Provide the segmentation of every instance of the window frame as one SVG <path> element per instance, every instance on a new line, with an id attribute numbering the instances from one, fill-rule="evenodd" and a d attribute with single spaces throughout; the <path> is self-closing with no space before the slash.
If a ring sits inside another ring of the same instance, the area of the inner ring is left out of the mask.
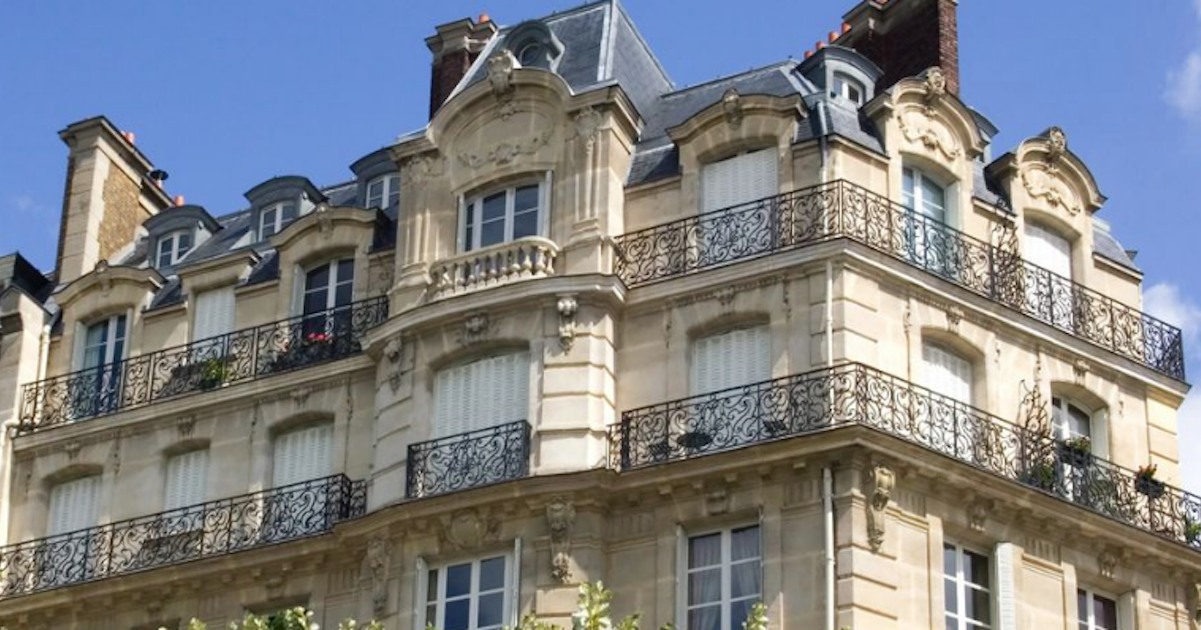
<path id="1" fill-rule="evenodd" d="M 513 234 L 516 214 L 515 207 L 518 190 L 532 186 L 538 186 L 538 203 L 535 212 L 536 234 L 519 237 L 524 238 L 531 236 L 547 238 L 549 226 L 551 183 L 551 172 L 547 171 L 542 177 L 526 177 L 512 180 L 504 185 L 487 188 L 461 198 L 457 239 L 459 252 L 464 253 L 498 246 L 515 241 Z M 504 235 L 501 241 L 487 245 L 481 245 L 481 240 L 483 221 L 483 201 L 503 193 L 505 196 Z"/>
<path id="2" fill-rule="evenodd" d="M 334 258 L 302 269 L 300 314 L 306 316 L 315 315 L 328 312 L 336 308 L 345 307 L 354 302 L 354 288 L 356 273 L 356 260 L 353 256 L 344 258 Z M 325 291 L 325 308 L 311 312 L 305 312 L 308 297 L 310 293 L 315 293 L 320 290 Z M 323 268 L 328 270 L 328 280 L 326 285 L 320 289 L 310 289 L 309 284 L 310 274 Z M 337 304 L 337 289 L 346 284 L 350 285 L 350 300 L 345 304 Z M 339 277 L 338 272 L 343 262 L 350 262 L 351 275 L 348 280 Z"/>
<path id="3" fill-rule="evenodd" d="M 1075 438 L 1082 437 L 1089 439 L 1090 443 L 1095 443 L 1096 439 L 1094 435 L 1096 427 L 1094 419 L 1096 412 L 1088 406 L 1082 404 L 1077 400 L 1068 396 L 1053 394 L 1051 403 L 1052 413 L 1052 429 L 1057 439 L 1064 441 Z M 1071 412 L 1073 407 L 1085 415 L 1088 422 L 1088 433 L 1084 435 L 1074 433 L 1069 425 Z M 1061 425 L 1058 421 L 1057 412 L 1065 414 L 1065 423 Z"/>
<path id="4" fill-rule="evenodd" d="M 98 369 L 115 364 L 123 360 L 128 349 L 127 345 L 129 341 L 130 325 L 128 313 L 122 312 L 95 320 L 82 326 L 82 338 L 79 342 L 79 370 Z M 89 349 L 93 348 L 88 339 L 91 329 L 101 325 L 106 326 L 104 341 L 96 347 L 104 347 L 102 360 L 96 366 L 86 366 Z M 115 350 L 119 342 L 120 351 Z"/>
<path id="5" fill-rule="evenodd" d="M 950 227 L 954 226 L 953 216 L 952 189 L 954 185 L 944 183 L 944 180 L 915 165 L 907 163 L 902 165 L 902 204 L 908 211 L 939 224 Z M 942 192 L 941 219 L 933 216 L 924 211 L 926 205 L 924 185 L 926 181 L 936 187 Z M 911 174 L 913 182 L 913 190 L 908 192 L 905 188 L 906 172 Z M 912 204 L 905 203 L 907 195 L 913 197 Z"/>
<path id="6" fill-rule="evenodd" d="M 156 248 L 154 260 L 157 269 L 172 267 L 182 260 L 195 246 L 195 235 L 192 229 L 184 228 L 171 231 L 158 238 Z M 181 248 L 180 241 L 187 236 L 188 244 L 186 248 Z M 164 254 L 169 254 L 168 260 L 164 262 L 163 258 Z M 164 252 L 165 245 L 171 248 Z"/>
<path id="7" fill-rule="evenodd" d="M 726 628 L 735 603 L 762 601 L 764 586 L 764 550 L 763 527 L 761 521 L 701 529 L 696 531 L 682 532 L 682 542 L 680 551 L 683 556 L 678 564 L 682 574 L 679 580 L 679 627 L 685 630 L 693 630 L 689 625 L 690 612 L 694 609 L 714 606 L 712 601 L 694 605 L 690 596 L 690 576 L 694 573 L 720 568 L 720 591 L 719 600 L 720 610 L 719 627 Z M 691 566 L 691 544 L 694 539 L 711 536 L 715 534 L 720 534 L 721 555 L 720 564 L 696 568 Z M 736 564 L 745 564 L 751 562 L 758 562 L 759 593 L 755 595 L 748 595 L 735 599 L 732 592 L 733 588 L 732 568 Z M 732 539 L 734 531 L 757 529 L 758 549 L 755 559 L 746 558 L 736 561 L 732 560 Z"/>
<path id="8" fill-rule="evenodd" d="M 1075 279 L 1075 266 L 1074 261 L 1075 245 L 1074 240 L 1055 227 L 1048 223 L 1034 219 L 1027 219 L 1024 223 L 1022 232 L 1023 246 L 1023 260 L 1028 263 L 1071 281 Z M 1061 270 L 1053 269 L 1047 260 L 1032 252 L 1032 245 L 1034 240 L 1038 240 L 1045 245 L 1050 245 L 1053 238 L 1063 242 L 1066 246 L 1066 276 Z"/>
<path id="9" fill-rule="evenodd" d="M 400 185 L 400 174 L 392 172 L 380 175 L 369 179 L 364 188 L 364 207 L 384 209 L 390 208 L 399 203 Z M 373 206 L 372 200 L 374 196 L 371 191 L 372 186 L 378 183 L 382 185 L 379 201 Z"/>
<path id="10" fill-rule="evenodd" d="M 956 619 L 956 626 L 947 630 L 990 630 L 996 627 L 996 596 L 997 588 L 993 585 L 996 560 L 990 553 L 982 553 L 973 547 L 943 540 L 944 555 L 949 548 L 954 550 L 956 575 L 948 576 L 945 571 L 945 558 L 943 562 L 943 591 L 945 600 L 946 584 L 948 580 L 955 583 L 956 609 L 953 613 L 950 608 L 951 602 L 944 601 L 943 620 Z M 976 591 L 981 591 L 987 594 L 989 603 L 988 609 L 989 621 L 985 623 L 967 617 L 966 608 L 967 596 L 969 587 Z M 987 569 L 984 573 L 990 583 L 983 585 L 968 581 L 968 577 L 964 576 L 964 556 L 967 552 L 982 558 L 988 562 Z"/>
<path id="11" fill-rule="evenodd" d="M 468 600 L 468 630 L 479 630 L 478 620 L 479 602 L 482 597 L 499 593 L 502 601 L 501 622 L 495 626 L 483 626 L 485 628 L 498 630 L 508 625 L 512 617 L 513 595 L 518 585 L 514 583 L 514 554 L 508 550 L 495 553 L 487 553 L 468 558 L 459 558 L 427 566 L 423 575 L 418 578 L 423 588 L 424 601 L 419 601 L 417 605 L 424 622 L 424 627 L 431 625 L 438 628 L 445 628 L 446 588 L 448 569 L 466 565 L 471 566 L 471 582 L 467 594 L 454 597 L 452 601 Z M 503 559 L 503 586 L 499 589 L 492 589 L 485 592 L 480 590 L 481 563 L 498 558 Z M 430 574 L 436 572 L 437 583 L 432 593 L 429 588 Z M 433 619 L 430 618 L 430 608 L 433 608 Z"/>
<path id="12" fill-rule="evenodd" d="M 1080 610 L 1078 604 L 1077 617 L 1077 629 L 1082 630 L 1126 630 L 1122 627 L 1121 616 L 1119 609 L 1119 598 L 1087 588 L 1078 586 L 1077 591 L 1078 601 L 1081 594 L 1085 596 L 1086 607 L 1084 611 Z M 1093 604 L 1097 598 L 1103 599 L 1113 605 L 1115 627 L 1111 628 L 1097 625 L 1094 613 L 1095 609 Z"/>
<path id="13" fill-rule="evenodd" d="M 943 343 L 928 338 L 921 341 L 921 386 L 942 397 L 957 404 L 972 407 L 977 406 L 976 396 L 977 364 L 972 358 Z M 931 368 L 932 362 L 927 359 L 927 349 L 965 364 L 967 369 L 967 388 L 968 400 L 963 400 L 938 389 L 933 382 Z"/>
<path id="14" fill-rule="evenodd" d="M 298 201 L 293 199 L 286 199 L 263 206 L 258 212 L 258 240 L 263 241 L 280 232 L 289 224 L 300 217 L 300 205 Z M 266 230 L 268 213 L 272 213 L 272 219 L 271 223 L 272 231 L 268 234 Z M 290 205 L 293 209 L 291 219 L 285 219 L 285 208 Z"/>
<path id="15" fill-rule="evenodd" d="M 863 105 L 866 101 L 866 90 L 862 83 L 847 74 L 836 71 L 833 75 L 834 90 L 831 92 L 836 96 L 855 104 L 857 107 Z M 852 97 L 850 93 L 852 89 L 858 91 L 858 97 Z"/>

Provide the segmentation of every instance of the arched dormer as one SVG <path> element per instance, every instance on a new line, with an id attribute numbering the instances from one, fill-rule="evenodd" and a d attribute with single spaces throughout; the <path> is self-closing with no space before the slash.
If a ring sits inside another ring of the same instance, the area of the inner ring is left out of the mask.
<path id="1" fill-rule="evenodd" d="M 555 71 L 563 54 L 564 46 L 554 35 L 545 23 L 537 20 L 532 20 L 519 24 L 503 36 L 503 41 L 499 43 L 511 53 L 521 68 L 538 68 Z"/>
<path id="2" fill-rule="evenodd" d="M 842 46 L 832 45 L 821 49 L 800 64 L 798 71 L 831 97 L 831 103 L 858 108 L 875 97 L 875 86 L 882 73 L 879 67 L 857 51 Z"/>
<path id="3" fill-rule="evenodd" d="M 270 239 L 279 259 L 280 286 L 292 288 L 281 292 L 277 314 L 282 318 L 342 307 L 365 297 L 367 270 L 367 252 L 372 243 L 379 211 L 350 207 L 330 207 L 323 204 L 307 215 L 295 221 Z M 319 287 L 326 298 L 322 304 L 309 304 L 306 300 L 314 297 Z"/>
<path id="4" fill-rule="evenodd" d="M 166 209 L 146 220 L 143 225 L 147 232 L 148 257 L 151 266 L 166 274 L 172 273 L 175 265 L 179 262 L 190 252 L 223 227 L 202 206 L 189 204 Z"/>
<path id="5" fill-rule="evenodd" d="M 299 176 L 279 176 L 262 183 L 246 192 L 245 196 L 251 204 L 251 232 L 254 236 L 253 241 L 258 242 L 266 240 L 296 219 L 309 213 L 318 204 L 326 201 L 326 196 L 306 178 Z"/>
<path id="6" fill-rule="evenodd" d="M 350 168 L 355 175 L 356 182 L 357 198 L 363 207 L 391 210 L 398 206 L 400 191 L 400 175 L 399 170 L 391 155 L 391 147 L 385 147 L 369 154 L 353 163 Z"/>
<path id="7" fill-rule="evenodd" d="M 920 76 L 902 80 L 867 104 L 866 111 L 880 129 L 885 130 L 885 141 L 890 150 L 914 153 L 947 164 L 953 170 L 961 170 L 956 163 L 964 159 L 970 160 L 983 153 L 987 142 L 981 134 L 974 114 L 957 97 L 946 90 L 946 80 L 941 70 L 934 66 Z"/>
<path id="8" fill-rule="evenodd" d="M 139 346 L 134 334 L 138 331 L 142 312 L 165 282 L 157 270 L 122 266 L 110 266 L 102 260 L 93 271 L 77 279 L 56 293 L 56 299 L 62 310 L 63 335 L 60 341 L 58 358 L 65 371 L 81 370 L 119 361 L 129 356 Z"/>

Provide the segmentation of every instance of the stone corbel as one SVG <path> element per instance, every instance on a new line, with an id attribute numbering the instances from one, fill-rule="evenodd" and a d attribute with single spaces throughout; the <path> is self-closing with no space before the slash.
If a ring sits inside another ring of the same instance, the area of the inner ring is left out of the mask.
<path id="1" fill-rule="evenodd" d="M 969 525 L 971 529 L 977 532 L 984 532 L 991 507 L 990 502 L 981 499 L 972 502 L 967 508 Z"/>
<path id="2" fill-rule="evenodd" d="M 512 75 L 516 64 L 512 53 L 507 50 L 501 50 L 486 62 L 488 67 L 487 74 L 493 95 L 499 100 L 503 100 L 509 96 L 513 88 L 512 83 Z"/>
<path id="3" fill-rule="evenodd" d="M 941 68 L 936 65 L 927 69 L 923 87 L 925 91 L 924 101 L 928 115 L 932 115 L 935 103 L 946 95 L 946 78 L 944 73 Z"/>
<path id="4" fill-rule="evenodd" d="M 439 532 L 442 542 L 453 550 L 462 551 L 470 551 L 478 549 L 485 544 L 496 540 L 499 533 L 499 522 L 486 514 L 481 514 L 477 509 L 463 509 L 449 516 L 442 517 Z"/>
<path id="5" fill-rule="evenodd" d="M 744 105 L 740 95 L 736 90 L 731 88 L 724 93 L 722 97 L 722 106 L 724 115 L 728 124 L 733 127 L 739 127 L 744 117 Z"/>
<path id="6" fill-rule="evenodd" d="M 551 560 L 551 577 L 560 583 L 568 583 L 571 578 L 570 535 L 575 522 L 576 514 L 574 506 L 567 498 L 560 496 L 555 496 L 546 507 L 546 516 L 550 532 Z"/>
<path id="7" fill-rule="evenodd" d="M 395 336 L 387 340 L 383 349 L 383 353 L 388 365 L 387 374 L 389 384 L 394 394 L 398 391 L 401 381 L 404 348 L 403 339 L 399 336 Z"/>
<path id="8" fill-rule="evenodd" d="M 957 335 L 959 334 L 959 325 L 964 316 L 964 312 L 962 308 L 956 305 L 949 305 L 945 311 L 947 326 L 947 330 L 951 333 Z"/>
<path id="9" fill-rule="evenodd" d="M 560 345 L 564 352 L 570 351 L 574 342 L 576 323 L 576 317 L 578 310 L 578 302 L 575 295 L 563 295 L 558 298 L 557 309 L 559 320 L 558 332 Z"/>
<path id="10" fill-rule="evenodd" d="M 320 203 L 314 211 L 317 222 L 319 231 L 324 239 L 328 239 L 332 234 L 332 220 L 329 207 L 326 203 Z"/>
<path id="11" fill-rule="evenodd" d="M 867 521 L 869 544 L 874 552 L 879 552 L 883 544 L 887 517 L 886 513 L 895 484 L 896 479 L 895 474 L 890 468 L 880 464 L 874 464 L 871 472 L 872 490 L 868 503 Z"/>
<path id="12" fill-rule="evenodd" d="M 385 535 L 379 534 L 369 539 L 364 567 L 365 576 L 369 579 L 371 584 L 372 606 L 373 614 L 377 617 L 383 617 L 386 613 L 388 601 L 388 592 L 387 587 L 389 567 L 391 566 L 391 546 Z"/>
<path id="13" fill-rule="evenodd" d="M 111 291 L 113 283 L 110 272 L 110 267 L 107 260 L 102 259 L 95 264 L 94 273 L 103 296 L 107 297 Z"/>
<path id="14" fill-rule="evenodd" d="M 489 316 L 486 312 L 476 312 L 467 316 L 463 322 L 459 337 L 459 341 L 461 345 L 466 345 L 487 339 L 491 335 L 494 330 L 494 326 Z"/>

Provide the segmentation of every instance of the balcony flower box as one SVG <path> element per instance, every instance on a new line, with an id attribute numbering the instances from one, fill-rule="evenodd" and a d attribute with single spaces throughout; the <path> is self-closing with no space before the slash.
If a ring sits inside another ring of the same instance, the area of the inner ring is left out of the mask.
<path id="1" fill-rule="evenodd" d="M 1135 490 L 1153 500 L 1162 496 L 1166 490 L 1166 483 L 1155 478 L 1158 469 L 1156 464 L 1149 465 L 1140 467 L 1135 476 Z"/>
<path id="2" fill-rule="evenodd" d="M 1091 461 L 1091 443 L 1088 437 L 1075 437 L 1057 444 L 1057 450 L 1060 461 L 1064 464 L 1077 468 L 1083 468 L 1089 465 Z"/>
<path id="3" fill-rule="evenodd" d="M 272 362 L 272 372 L 281 372 L 312 364 L 326 361 L 333 358 L 336 345 L 336 338 L 332 333 L 318 332 L 312 332 L 302 336 L 294 342 L 287 342 Z"/>

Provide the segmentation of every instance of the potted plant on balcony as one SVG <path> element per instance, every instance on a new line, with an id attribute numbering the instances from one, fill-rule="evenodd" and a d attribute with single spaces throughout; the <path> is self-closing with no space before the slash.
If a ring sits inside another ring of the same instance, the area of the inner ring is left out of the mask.
<path id="1" fill-rule="evenodd" d="M 1059 443 L 1057 447 L 1060 459 L 1065 464 L 1075 467 L 1083 468 L 1089 464 L 1091 451 L 1091 442 L 1089 438 L 1085 436 L 1076 436 Z"/>
<path id="2" fill-rule="evenodd" d="M 208 391 L 216 388 L 222 385 L 230 376 L 230 371 L 227 360 L 222 357 L 211 357 L 201 362 L 198 367 L 199 375 L 197 383 L 198 388 L 203 391 Z"/>
<path id="3" fill-rule="evenodd" d="M 304 334 L 293 342 L 286 342 L 277 354 L 271 364 L 273 372 L 281 372 L 326 360 L 332 356 L 336 337 L 331 333 L 317 331 Z"/>
<path id="4" fill-rule="evenodd" d="M 1184 515 L 1184 536 L 1187 543 L 1191 545 L 1196 545 L 1201 539 L 1201 522 L 1188 515 Z"/>
<path id="5" fill-rule="evenodd" d="M 1149 464 L 1140 467 L 1136 473 L 1135 480 L 1135 487 L 1137 491 L 1145 495 L 1150 499 L 1156 499 L 1163 495 L 1166 489 L 1166 483 L 1156 478 L 1157 468 L 1157 464 Z"/>
<path id="6" fill-rule="evenodd" d="M 1030 486 L 1050 492 L 1054 491 L 1056 483 L 1056 473 L 1054 463 L 1048 459 L 1039 459 L 1031 463 L 1020 475 L 1020 480 Z"/>

